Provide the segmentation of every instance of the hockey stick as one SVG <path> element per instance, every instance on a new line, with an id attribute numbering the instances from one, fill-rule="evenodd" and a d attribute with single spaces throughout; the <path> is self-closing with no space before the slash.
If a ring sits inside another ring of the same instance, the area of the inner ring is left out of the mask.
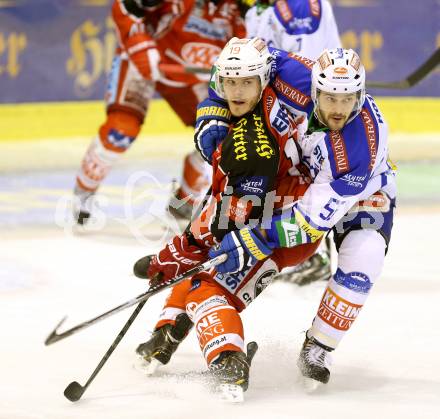
<path id="1" fill-rule="evenodd" d="M 163 73 L 171 75 L 174 74 L 178 75 L 185 74 L 211 74 L 211 68 L 202 67 L 198 66 L 192 66 L 177 64 L 159 64 L 159 68 Z"/>
<path id="2" fill-rule="evenodd" d="M 135 310 L 132 314 L 111 345 L 104 355 L 99 363 L 89 378 L 84 386 L 82 386 L 76 381 L 71 382 L 64 390 L 64 395 L 69 401 L 74 402 L 78 401 L 82 396 L 91 383 L 102 368 L 127 332 L 133 322 L 142 309 L 146 302 L 148 298 L 139 303 Z"/>
<path id="3" fill-rule="evenodd" d="M 49 345 L 61 340 L 78 332 L 108 317 L 134 305 L 140 303 L 145 302 L 152 296 L 180 282 L 185 279 L 198 273 L 209 269 L 221 263 L 227 259 L 227 254 L 222 254 L 199 265 L 187 271 L 181 275 L 149 288 L 146 292 L 100 315 L 90 320 L 81 323 L 63 332 L 58 333 L 59 328 L 63 324 L 67 317 L 63 318 L 49 335 L 45 341 L 45 345 Z"/>
<path id="4" fill-rule="evenodd" d="M 83 323 L 83 328 L 103 318 L 108 317 L 111 313 L 115 313 L 138 302 L 140 302 L 109 348 L 106 352 L 97 366 L 90 376 L 85 385 L 83 386 L 76 381 L 71 382 L 64 390 L 64 396 L 69 400 L 73 402 L 78 401 L 107 361 L 122 339 L 138 315 L 149 298 L 153 295 L 181 281 L 186 278 L 204 270 L 206 270 L 226 260 L 227 256 L 224 254 L 216 257 L 196 267 L 177 277 L 170 280 L 165 283 L 155 287 L 151 287 L 147 292 L 128 302 L 106 313 L 102 316 L 99 316 L 91 321 Z M 49 344 L 68 336 L 81 330 L 80 325 L 61 334 L 56 335 L 56 328 L 44 343 Z M 47 342 L 52 335 L 56 338 L 51 342 Z"/>
<path id="5" fill-rule="evenodd" d="M 438 48 L 421 66 L 406 78 L 402 80 L 393 82 L 377 82 L 373 81 L 369 82 L 367 80 L 366 84 L 367 88 L 376 88 L 399 89 L 406 89 L 414 86 L 418 83 L 424 78 L 432 71 L 433 71 L 440 62 L 440 48 Z"/>

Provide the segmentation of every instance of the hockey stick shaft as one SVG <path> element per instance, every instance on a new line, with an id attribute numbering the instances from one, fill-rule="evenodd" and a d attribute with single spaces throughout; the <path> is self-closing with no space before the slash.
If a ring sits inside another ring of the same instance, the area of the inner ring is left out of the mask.
<path id="1" fill-rule="evenodd" d="M 198 273 L 209 269 L 221 263 L 226 260 L 227 256 L 226 254 L 222 254 L 199 265 L 178 276 L 156 286 L 151 287 L 144 293 L 94 318 L 79 324 L 63 332 L 59 333 L 57 332 L 61 325 L 65 321 L 66 317 L 62 319 L 45 341 L 45 345 L 49 345 L 63 339 L 76 333 L 102 320 L 128 308 L 136 304 L 147 301 L 152 296 L 180 282 L 185 279 Z"/>
<path id="2" fill-rule="evenodd" d="M 367 80 L 366 84 L 367 88 L 377 88 L 400 89 L 406 89 L 414 86 L 424 78 L 435 69 L 440 62 L 440 48 L 438 48 L 422 65 L 406 78 L 402 80 L 393 82 L 377 82 L 373 81 L 369 82 Z"/>
<path id="3" fill-rule="evenodd" d="M 434 70 L 440 62 L 440 48 L 438 48 L 421 66 L 403 80 L 391 82 L 371 81 L 366 81 L 366 87 L 369 88 L 406 89 L 414 86 L 422 80 Z M 210 74 L 211 70 L 210 68 L 177 64 L 160 64 L 159 67 L 162 72 L 169 75 L 194 74 Z"/>
<path id="4" fill-rule="evenodd" d="M 73 402 L 78 401 L 103 367 L 114 351 L 127 332 L 147 301 L 149 297 L 140 302 L 109 348 L 104 355 L 84 386 L 82 386 L 76 381 L 71 382 L 64 390 L 64 394 L 67 399 Z M 207 264 L 213 266 L 226 260 L 226 255 L 221 255 L 197 267 L 200 270 L 210 269 Z M 196 212 L 198 214 L 201 210 L 203 206 L 202 202 Z M 191 226 L 191 221 L 186 228 L 185 231 L 189 230 Z M 209 188 L 205 198 L 211 193 L 211 188 Z M 165 288 L 160 288 L 155 292 L 158 292 Z M 185 278 L 189 273 L 190 272 L 185 272 Z M 177 282 L 177 277 L 173 283 L 173 285 Z M 204 264 L 205 269 L 201 269 Z M 256 345 L 254 341 L 252 343 Z M 59 327 L 60 323 L 57 327 Z M 255 354 L 256 348 L 254 352 Z"/>
<path id="5" fill-rule="evenodd" d="M 101 360 L 89 378 L 84 386 L 82 386 L 76 381 L 72 382 L 68 385 L 64 391 L 64 394 L 67 399 L 73 402 L 78 401 L 103 367 L 127 332 L 130 327 L 140 312 L 147 301 L 148 300 L 142 300 L 138 305 L 113 342 L 102 358 Z"/>
<path id="6" fill-rule="evenodd" d="M 196 66 L 192 66 L 177 64 L 159 64 L 159 70 L 168 75 L 172 75 L 193 74 L 211 74 L 211 68 Z"/>

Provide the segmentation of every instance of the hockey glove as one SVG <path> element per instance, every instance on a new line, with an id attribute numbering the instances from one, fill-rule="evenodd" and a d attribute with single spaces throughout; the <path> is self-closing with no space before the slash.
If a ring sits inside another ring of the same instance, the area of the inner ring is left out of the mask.
<path id="1" fill-rule="evenodd" d="M 208 258 L 207 253 L 207 249 L 201 249 L 197 244 L 189 244 L 188 235 L 184 234 L 180 236 L 178 235 L 168 242 L 162 250 L 158 254 L 154 256 L 148 268 L 147 274 L 148 278 L 156 284 L 159 282 L 168 280 L 180 275 L 199 264 L 205 262 Z"/>
<path id="2" fill-rule="evenodd" d="M 247 267 L 252 266 L 259 260 L 263 260 L 272 253 L 272 249 L 269 243 L 263 237 L 257 228 L 254 229 L 245 228 L 227 233 L 218 247 L 209 249 L 209 255 L 211 258 L 226 253 L 228 257 L 226 261 L 216 266 L 217 273 L 231 273 L 240 271 Z"/>
<path id="3" fill-rule="evenodd" d="M 227 105 L 223 101 L 207 98 L 198 105 L 197 109 L 196 126 L 194 138 L 195 146 L 200 153 L 204 160 L 211 164 L 213 154 L 218 146 L 228 133 L 231 114 Z"/>
<path id="4" fill-rule="evenodd" d="M 142 76 L 147 80 L 158 81 L 162 76 L 159 69 L 159 64 L 161 57 L 154 40 L 146 39 L 144 35 L 139 34 L 131 37 L 126 43 L 126 47 L 130 60 L 136 67 Z"/>

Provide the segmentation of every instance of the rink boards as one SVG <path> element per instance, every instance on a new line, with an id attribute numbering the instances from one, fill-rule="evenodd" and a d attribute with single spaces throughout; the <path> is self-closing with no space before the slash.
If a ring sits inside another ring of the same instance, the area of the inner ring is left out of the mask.
<path id="1" fill-rule="evenodd" d="M 99 125 L 105 120 L 105 103 L 98 101 L 83 102 L 33 103 L 0 105 L 0 141 L 9 140 L 20 140 L 90 136 L 95 134 Z M 392 97 L 380 97 L 376 99 L 393 133 L 431 133 L 440 132 L 439 116 L 440 112 L 440 99 L 436 98 Z M 151 102 L 142 133 L 146 135 L 167 134 L 184 134 L 192 135 L 192 128 L 185 127 L 167 103 L 160 98 Z"/>

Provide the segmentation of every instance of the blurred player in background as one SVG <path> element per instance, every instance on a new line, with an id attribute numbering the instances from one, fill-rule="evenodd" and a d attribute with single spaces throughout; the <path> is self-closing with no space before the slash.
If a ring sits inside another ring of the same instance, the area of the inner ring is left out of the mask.
<path id="1" fill-rule="evenodd" d="M 112 14 L 119 43 L 113 62 L 106 94 L 107 118 L 83 158 L 74 189 L 74 216 L 79 224 L 84 224 L 90 216 L 93 205 L 93 196 L 112 167 L 138 136 L 152 98 L 156 90 L 167 101 L 185 125 L 194 125 L 196 106 L 207 94 L 207 76 L 200 76 L 192 74 L 162 74 L 159 64 L 183 64 L 207 67 L 211 66 L 225 44 L 233 36 L 244 36 L 245 32 L 244 24 L 234 0 L 114 0 L 112 8 Z M 195 151 L 186 158 L 187 162 L 197 167 L 205 164 Z"/>
<path id="2" fill-rule="evenodd" d="M 341 47 L 341 43 L 337 26 L 331 5 L 327 0 L 277 0 L 273 1 L 258 1 L 256 5 L 249 9 L 245 16 L 245 21 L 248 37 L 258 36 L 266 41 L 269 46 L 298 54 L 314 60 L 321 54 L 323 50 Z"/>

